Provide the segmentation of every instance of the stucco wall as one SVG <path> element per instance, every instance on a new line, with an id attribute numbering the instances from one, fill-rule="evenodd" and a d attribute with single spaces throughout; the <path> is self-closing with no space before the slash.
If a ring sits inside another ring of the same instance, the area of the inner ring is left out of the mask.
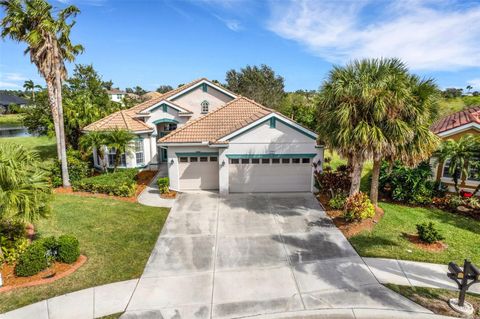
<path id="1" fill-rule="evenodd" d="M 209 112 L 210 112 L 224 105 L 234 99 L 229 96 L 207 85 L 207 92 L 203 92 L 202 86 L 200 86 L 173 100 L 175 103 L 193 112 L 192 119 L 196 118 L 202 115 L 201 110 L 201 103 L 205 100 L 209 102 Z"/>

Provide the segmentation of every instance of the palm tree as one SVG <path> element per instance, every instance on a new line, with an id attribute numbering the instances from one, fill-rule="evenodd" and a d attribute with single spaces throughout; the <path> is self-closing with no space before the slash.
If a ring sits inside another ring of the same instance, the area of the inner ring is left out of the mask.
<path id="1" fill-rule="evenodd" d="M 471 85 L 467 85 L 466 88 L 469 93 L 473 88 L 473 86 Z"/>
<path id="2" fill-rule="evenodd" d="M 39 167 L 39 159 L 37 154 L 24 148 L 23 146 L 11 143 L 0 143 L 0 218 L 8 218 L 20 220 L 26 222 L 32 222 L 36 220 L 40 217 L 44 217 L 50 212 L 49 202 L 51 190 L 46 171 Z"/>
<path id="3" fill-rule="evenodd" d="M 35 102 L 35 89 L 42 89 L 42 87 L 41 86 L 36 84 L 31 80 L 27 80 L 26 82 L 25 80 L 23 87 L 27 92 L 30 91 L 31 91 L 32 97 L 32 102 Z"/>
<path id="4" fill-rule="evenodd" d="M 408 70 L 404 64 L 399 59 L 364 59 L 350 63 L 344 67 L 335 66 L 321 89 L 318 111 L 320 139 L 330 148 L 334 149 L 347 159 L 352 169 L 352 180 L 350 195 L 356 194 L 359 190 L 362 169 L 365 159 L 373 159 L 371 199 L 375 205 L 378 199 L 378 183 L 381 160 L 402 157 L 408 158 L 411 153 L 416 159 L 424 156 L 433 150 L 422 149 L 408 154 L 406 150 L 414 147 L 426 147 L 415 137 L 418 131 L 423 136 L 427 135 L 429 143 L 435 138 L 428 134 L 429 121 L 433 118 L 429 112 L 432 98 L 427 94 L 427 88 L 435 87 L 430 80 L 421 81 L 409 75 Z"/>
<path id="5" fill-rule="evenodd" d="M 50 107 L 54 124 L 57 144 L 57 155 L 61 162 L 63 187 L 70 186 L 67 163 L 62 102 L 62 82 L 67 76 L 65 61 L 73 61 L 76 55 L 83 51 L 83 46 L 71 44 L 70 33 L 75 22 L 67 22 L 67 20 L 77 15 L 80 11 L 74 6 L 69 6 L 59 11 L 56 17 L 52 14 L 54 10 L 51 5 L 44 0 L 2 0 L 0 4 L 5 10 L 5 15 L 1 22 L 3 38 L 8 37 L 17 42 L 25 42 L 27 46 L 25 53 L 29 53 L 31 62 L 36 65 L 39 72 L 46 81 Z"/>
<path id="6" fill-rule="evenodd" d="M 116 171 L 120 163 L 121 155 L 126 153 L 130 148 L 130 144 L 136 136 L 133 134 L 125 130 L 115 129 L 117 130 L 109 131 L 106 135 L 106 147 L 112 148 L 116 150 L 115 156 L 114 171 Z"/>
<path id="7" fill-rule="evenodd" d="M 473 161 L 478 155 L 480 147 L 479 146 L 479 138 L 470 134 L 468 134 L 461 137 L 458 141 L 451 139 L 449 139 L 443 142 L 438 152 L 438 157 L 441 164 L 448 160 L 449 164 L 448 172 L 450 176 L 452 176 L 456 193 L 459 193 L 458 181 L 461 176 L 468 176 L 469 163 Z"/>
<path id="8" fill-rule="evenodd" d="M 105 160 L 105 146 L 108 142 L 107 137 L 108 139 L 108 134 L 104 132 L 89 132 L 81 137 L 79 141 L 80 147 L 82 151 L 89 154 L 93 152 L 93 149 L 96 149 L 97 154 L 100 160 L 100 164 L 102 167 L 102 171 L 106 171 L 107 164 Z"/>

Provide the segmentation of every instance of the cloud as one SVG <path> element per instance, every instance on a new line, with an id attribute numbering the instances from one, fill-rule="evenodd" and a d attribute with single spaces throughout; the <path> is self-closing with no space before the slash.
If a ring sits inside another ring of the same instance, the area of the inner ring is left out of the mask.
<path id="1" fill-rule="evenodd" d="M 480 5 L 476 4 L 467 5 L 451 1 L 401 0 L 386 2 L 372 0 L 356 1 L 292 1 L 286 2 L 275 1 L 271 3 L 271 16 L 266 27 L 281 37 L 296 41 L 305 46 L 314 54 L 334 63 L 343 63 L 354 58 L 371 57 L 398 57 L 404 60 L 411 68 L 421 70 L 452 70 L 480 66 Z"/>
<path id="2" fill-rule="evenodd" d="M 472 87 L 476 89 L 480 89 L 480 78 L 476 78 L 474 79 L 468 80 L 467 83 L 468 84 L 472 86 Z"/>
<path id="3" fill-rule="evenodd" d="M 224 23 L 226 27 L 232 31 L 237 32 L 242 30 L 243 28 L 243 27 L 239 21 L 235 19 L 231 19 L 223 18 L 220 16 L 215 14 L 214 16 L 220 21 Z"/>
<path id="4" fill-rule="evenodd" d="M 0 81 L 0 88 L 9 89 L 16 89 L 21 88 L 21 86 L 15 83 L 10 82 Z"/>
<path id="5" fill-rule="evenodd" d="M 0 78 L 1 78 L 7 81 L 24 81 L 28 79 L 23 75 L 20 73 L 12 72 L 10 73 L 4 73 Z"/>

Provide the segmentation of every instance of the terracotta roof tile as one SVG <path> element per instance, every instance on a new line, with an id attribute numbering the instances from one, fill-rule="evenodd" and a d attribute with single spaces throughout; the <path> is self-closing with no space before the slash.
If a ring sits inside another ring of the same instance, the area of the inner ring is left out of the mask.
<path id="1" fill-rule="evenodd" d="M 203 142 L 207 141 L 211 143 L 217 143 L 217 140 L 245 126 L 274 112 L 274 111 L 263 106 L 253 101 L 243 97 L 240 97 L 204 116 L 186 123 L 185 125 L 159 140 L 162 143 L 176 143 L 199 142 Z"/>
<path id="2" fill-rule="evenodd" d="M 447 116 L 441 119 L 431 126 L 431 131 L 437 134 L 471 123 L 475 123 L 480 124 L 480 106 L 475 106 L 460 111 Z"/>
<path id="3" fill-rule="evenodd" d="M 117 129 L 122 129 L 127 130 L 133 132 L 148 131 L 152 131 L 153 129 L 147 125 L 147 124 L 140 120 L 133 118 L 126 110 L 122 110 L 111 114 L 108 116 L 87 126 L 82 130 L 87 131 L 107 131 Z"/>

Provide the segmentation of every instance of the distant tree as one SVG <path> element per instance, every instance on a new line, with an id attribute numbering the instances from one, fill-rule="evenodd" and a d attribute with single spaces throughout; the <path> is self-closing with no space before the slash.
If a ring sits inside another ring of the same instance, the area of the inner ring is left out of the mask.
<path id="1" fill-rule="evenodd" d="M 467 85 L 466 88 L 466 89 L 469 93 L 473 88 L 471 85 Z"/>
<path id="2" fill-rule="evenodd" d="M 169 85 L 163 85 L 159 86 L 156 90 L 156 92 L 161 93 L 162 93 L 162 94 L 167 92 L 173 90 L 173 87 Z"/>
<path id="3" fill-rule="evenodd" d="M 315 101 L 316 93 L 312 92 L 299 90 L 291 93 L 287 93 L 279 109 L 280 112 L 293 120 L 310 129 L 316 131 L 317 122 L 316 113 L 317 112 L 316 107 Z"/>
<path id="4" fill-rule="evenodd" d="M 139 86 L 135 86 L 134 88 L 127 88 L 124 90 L 128 93 L 132 93 L 137 95 L 140 96 L 146 93 L 147 91 L 143 89 L 143 88 Z"/>
<path id="5" fill-rule="evenodd" d="M 447 88 L 442 92 L 442 96 L 446 98 L 452 98 L 461 97 L 463 93 L 463 89 L 459 88 Z"/>
<path id="6" fill-rule="evenodd" d="M 111 90 L 113 86 L 113 81 L 111 80 L 107 81 L 102 82 L 102 87 L 107 90 Z"/>
<path id="7" fill-rule="evenodd" d="M 479 91 L 476 91 L 472 92 L 472 95 L 476 97 L 476 96 L 480 96 L 480 92 Z"/>
<path id="8" fill-rule="evenodd" d="M 30 91 L 31 93 L 32 102 L 35 102 L 35 90 L 38 89 L 42 89 L 42 87 L 41 86 L 34 83 L 33 80 L 27 80 L 26 82 L 25 80 L 23 87 L 27 92 Z"/>
<path id="9" fill-rule="evenodd" d="M 244 68 L 240 69 L 240 71 L 233 70 L 229 70 L 226 74 L 227 88 L 236 93 L 252 99 L 261 104 L 267 107 L 275 109 L 279 109 L 285 96 L 284 85 L 284 81 L 283 77 L 276 75 L 273 69 L 267 65 L 255 66 L 248 65 Z"/>

